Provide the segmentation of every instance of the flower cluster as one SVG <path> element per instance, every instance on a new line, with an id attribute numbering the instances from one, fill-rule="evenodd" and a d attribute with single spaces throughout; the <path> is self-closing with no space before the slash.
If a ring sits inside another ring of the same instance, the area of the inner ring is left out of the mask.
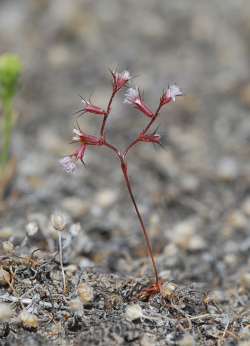
<path id="1" fill-rule="evenodd" d="M 106 111 L 103 109 L 82 98 L 82 103 L 84 104 L 85 108 L 73 114 L 80 113 L 82 115 L 87 112 L 104 116 L 100 138 L 89 135 L 83 133 L 78 124 L 78 129 L 73 129 L 74 135 L 72 143 L 78 143 L 80 144 L 76 151 L 71 155 L 60 158 L 59 162 L 67 172 L 75 174 L 77 170 L 76 163 L 79 160 L 85 165 L 83 158 L 85 151 L 87 145 L 105 145 L 116 151 L 119 156 L 118 151 L 106 142 L 104 129 L 108 115 L 111 109 L 110 105 L 116 92 L 125 86 L 126 88 L 131 82 L 132 78 L 127 70 L 124 70 L 121 74 L 117 69 L 113 71 L 110 70 L 113 78 L 113 93 L 110 99 L 108 107 Z M 176 97 L 182 95 L 180 88 L 175 84 L 170 86 L 167 91 L 163 93 L 160 100 L 160 104 L 155 114 L 147 107 L 142 96 L 137 86 L 135 89 L 131 88 L 127 88 L 127 93 L 124 102 L 131 105 L 135 108 L 139 110 L 152 120 L 146 129 L 147 131 L 151 125 L 159 114 L 159 110 L 164 104 L 169 103 L 172 99 L 174 102 Z M 134 145 L 140 141 L 156 143 L 162 146 L 159 140 L 163 134 L 146 134 L 145 129 L 139 136 L 125 151 L 125 153 Z"/>
<path id="2" fill-rule="evenodd" d="M 98 145 L 101 143 L 100 139 L 94 136 L 88 135 L 83 133 L 79 127 L 79 130 L 75 129 L 73 131 L 75 135 L 73 138 L 73 142 L 71 143 L 80 143 L 80 145 L 76 151 L 72 154 L 68 156 L 59 159 L 59 162 L 64 168 L 68 173 L 73 173 L 74 175 L 77 171 L 76 164 L 76 162 L 80 159 L 83 164 L 85 165 L 83 159 L 83 158 L 85 151 L 87 145 Z M 75 158 L 73 162 L 72 163 L 72 158 Z"/>

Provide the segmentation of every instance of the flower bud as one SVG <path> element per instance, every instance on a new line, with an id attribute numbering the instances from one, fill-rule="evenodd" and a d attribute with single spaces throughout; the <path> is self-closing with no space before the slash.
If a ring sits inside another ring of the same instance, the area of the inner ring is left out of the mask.
<path id="1" fill-rule="evenodd" d="M 63 214 L 55 214 L 57 215 L 52 215 L 51 218 L 51 223 L 55 230 L 56 229 L 58 231 L 63 231 L 65 228 L 65 226 L 67 222 L 66 216 Z"/>
<path id="2" fill-rule="evenodd" d="M 6 241 L 3 243 L 3 247 L 6 252 L 7 253 L 12 254 L 13 252 L 13 248 L 14 248 L 12 243 L 10 241 Z"/>
<path id="3" fill-rule="evenodd" d="M 127 307 L 125 314 L 126 318 L 130 320 L 135 320 L 140 318 L 143 317 L 142 308 L 138 305 L 131 305 Z"/>
<path id="4" fill-rule="evenodd" d="M 0 285 L 6 285 L 8 282 L 9 281 L 11 280 L 11 276 L 6 270 L 2 269 L 1 271 L 0 269 Z"/>
<path id="5" fill-rule="evenodd" d="M 0 304 L 0 320 L 8 319 L 12 317 L 13 313 L 13 310 L 6 304 Z"/>
<path id="6" fill-rule="evenodd" d="M 31 327 L 36 327 L 37 325 L 37 317 L 34 315 L 29 313 L 24 310 L 22 310 L 19 314 L 18 318 L 20 323 L 21 322 L 24 325 Z"/>

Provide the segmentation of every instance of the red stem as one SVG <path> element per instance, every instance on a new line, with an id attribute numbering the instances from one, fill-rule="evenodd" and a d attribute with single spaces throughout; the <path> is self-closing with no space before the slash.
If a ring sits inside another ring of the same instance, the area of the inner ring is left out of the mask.
<path id="1" fill-rule="evenodd" d="M 129 181 L 127 173 L 127 168 L 126 164 L 122 159 L 121 161 L 121 165 L 125 180 L 128 190 L 138 217 L 139 219 L 144 233 L 151 258 L 155 273 L 156 281 L 156 286 L 159 287 L 158 279 L 158 275 L 154 259 L 152 251 L 147 234 L 146 230 L 141 217 L 134 198 Z"/>
<path id="2" fill-rule="evenodd" d="M 135 144 L 139 142 L 142 135 L 145 135 L 157 117 L 162 106 L 161 101 L 157 110 L 149 123 L 145 129 L 141 133 L 136 140 L 131 143 L 124 151 L 122 155 L 119 150 L 110 144 L 105 140 L 105 134 L 104 130 L 108 116 L 111 110 L 111 105 L 114 97 L 117 92 L 113 90 L 112 94 L 109 101 L 106 112 L 105 112 L 100 132 L 100 136 L 102 141 L 100 145 L 104 145 L 115 151 L 119 158 L 121 162 L 121 166 L 124 176 L 127 188 L 129 192 L 131 198 L 138 217 L 142 227 L 147 244 L 152 262 L 154 268 L 156 280 L 156 286 L 159 287 L 159 282 L 158 275 L 154 259 L 153 254 L 149 241 L 146 230 L 144 225 L 139 211 L 133 195 L 129 181 L 127 173 L 127 165 L 125 161 L 125 157 L 127 153 Z"/>

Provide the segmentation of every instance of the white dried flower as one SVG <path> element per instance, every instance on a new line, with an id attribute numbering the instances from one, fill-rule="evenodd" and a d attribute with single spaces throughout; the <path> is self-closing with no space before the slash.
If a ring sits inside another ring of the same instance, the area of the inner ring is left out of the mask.
<path id="1" fill-rule="evenodd" d="M 180 346 L 194 346 L 195 344 L 195 342 L 193 336 L 189 334 L 184 334 L 183 338 L 182 339 L 179 343 Z"/>
<path id="2" fill-rule="evenodd" d="M 26 325 L 30 327 L 36 327 L 37 325 L 37 317 L 34 315 L 29 313 L 24 310 L 22 310 L 19 314 L 18 318 L 20 323 L 21 322 L 24 325 Z"/>
<path id="3" fill-rule="evenodd" d="M 70 306 L 71 310 L 76 311 L 79 313 L 81 313 L 83 308 L 83 306 L 81 301 L 78 297 L 77 299 L 72 299 L 70 302 Z"/>
<path id="4" fill-rule="evenodd" d="M 138 305 L 131 305 L 129 306 L 128 306 L 126 310 L 125 315 L 128 320 L 133 320 L 143 317 L 142 308 Z"/>
<path id="5" fill-rule="evenodd" d="M 168 282 L 164 284 L 163 285 L 163 290 L 166 295 L 170 295 L 174 292 L 177 287 L 178 286 L 174 283 L 172 282 Z"/>
<path id="6" fill-rule="evenodd" d="M 69 231 L 72 237 L 74 237 L 78 236 L 79 233 L 81 229 L 81 227 L 80 223 L 75 223 L 77 224 L 73 224 L 69 227 Z"/>
<path id="7" fill-rule="evenodd" d="M 248 339 L 250 336 L 250 332 L 249 328 L 242 328 L 244 329 L 240 332 L 240 336 L 244 339 Z"/>
<path id="8" fill-rule="evenodd" d="M 58 231 L 62 231 L 64 230 L 67 223 L 67 219 L 65 215 L 63 214 L 56 214 L 51 216 L 51 223 L 55 230 L 56 229 Z"/>
<path id="9" fill-rule="evenodd" d="M 8 241 L 4 241 L 6 242 L 3 242 L 3 247 L 6 252 L 7 253 L 12 254 L 13 252 L 14 247 L 12 243 L 13 242 Z"/>
<path id="10" fill-rule="evenodd" d="M 6 304 L 0 304 L 0 320 L 8 319 L 12 317 L 13 313 L 13 310 Z"/>
<path id="11" fill-rule="evenodd" d="M 38 230 L 38 225 L 37 221 L 35 221 L 28 223 L 25 227 L 25 228 L 29 236 L 31 236 L 35 234 Z"/>
<path id="12" fill-rule="evenodd" d="M 8 283 L 8 279 L 9 281 L 11 280 L 11 276 L 6 270 L 2 269 L 1 271 L 0 269 L 0 285 L 5 285 Z"/>
<path id="13" fill-rule="evenodd" d="M 94 296 L 92 287 L 87 284 L 82 284 L 77 287 L 77 291 L 80 297 L 82 303 L 87 303 L 93 300 Z"/>

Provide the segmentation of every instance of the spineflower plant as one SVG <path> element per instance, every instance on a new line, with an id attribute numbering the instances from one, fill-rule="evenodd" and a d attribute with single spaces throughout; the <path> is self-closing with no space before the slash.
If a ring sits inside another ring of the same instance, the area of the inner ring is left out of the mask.
<path id="1" fill-rule="evenodd" d="M 130 77 L 129 71 L 125 70 L 121 74 L 117 68 L 114 72 L 110 70 L 113 80 L 112 87 L 112 93 L 107 106 L 106 110 L 92 104 L 90 100 L 87 101 L 81 97 L 84 108 L 74 114 L 80 113 L 79 116 L 80 116 L 87 112 L 103 116 L 103 119 L 99 137 L 97 137 L 83 133 L 78 124 L 78 129 L 73 130 L 74 134 L 73 141 L 71 144 L 74 143 L 79 145 L 76 151 L 72 154 L 59 159 L 59 162 L 68 173 L 77 173 L 76 163 L 79 159 L 84 165 L 83 157 L 87 146 L 106 146 L 115 152 L 119 157 L 123 174 L 125 179 L 126 185 L 144 233 L 154 269 L 156 281 L 147 288 L 143 288 L 143 295 L 149 300 L 156 294 L 163 291 L 162 285 L 163 280 L 159 280 L 155 263 L 152 251 L 146 231 L 132 191 L 128 177 L 126 157 L 129 150 L 136 144 L 140 142 L 150 142 L 154 144 L 158 144 L 162 146 L 159 140 L 162 135 L 155 132 L 148 134 L 149 129 L 156 120 L 160 113 L 161 108 L 172 100 L 175 101 L 175 98 L 182 95 L 180 88 L 175 84 L 167 88 L 169 89 L 161 95 L 158 107 L 154 114 L 146 105 L 143 98 L 138 88 L 134 89 L 128 87 L 134 77 Z M 106 140 L 105 129 L 106 123 L 111 110 L 112 102 L 117 92 L 124 87 L 128 88 L 124 103 L 128 104 L 145 114 L 149 119 L 148 125 L 142 131 L 139 135 L 122 153 L 115 147 Z"/>

